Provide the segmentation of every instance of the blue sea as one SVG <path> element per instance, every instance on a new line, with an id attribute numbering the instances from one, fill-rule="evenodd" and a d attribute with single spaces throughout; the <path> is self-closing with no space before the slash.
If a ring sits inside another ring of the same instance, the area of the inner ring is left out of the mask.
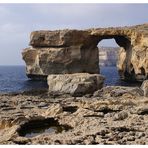
<path id="1" fill-rule="evenodd" d="M 25 66 L 0 66 L 0 92 L 6 93 L 9 92 L 18 92 L 30 90 L 48 88 L 47 83 L 44 81 L 34 81 L 27 78 L 25 70 Z M 103 74 L 106 78 L 105 85 L 115 85 L 130 86 L 137 85 L 139 84 L 134 84 L 121 81 L 119 78 L 119 76 L 116 67 L 101 67 L 101 74 Z"/>
<path id="2" fill-rule="evenodd" d="M 0 92 L 17 92 L 30 90 L 37 89 L 48 88 L 47 83 L 44 81 L 34 81 L 27 78 L 25 70 L 25 66 L 0 66 Z"/>

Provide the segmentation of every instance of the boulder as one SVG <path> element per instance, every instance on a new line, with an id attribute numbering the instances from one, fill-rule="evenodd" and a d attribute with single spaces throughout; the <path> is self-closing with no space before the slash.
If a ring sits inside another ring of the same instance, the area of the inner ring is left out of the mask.
<path id="1" fill-rule="evenodd" d="M 146 80 L 142 83 L 141 88 L 143 90 L 145 98 L 146 97 L 148 97 L 148 80 Z"/>
<path id="2" fill-rule="evenodd" d="M 106 79 L 102 76 L 98 74 L 79 73 L 78 73 L 74 74 L 66 74 L 48 75 L 48 80 L 47 78 L 49 88 L 49 92 L 51 93 L 60 94 L 69 94 L 73 96 L 81 96 L 87 94 L 93 94 L 97 89 L 101 89 L 103 87 L 104 79 Z"/>

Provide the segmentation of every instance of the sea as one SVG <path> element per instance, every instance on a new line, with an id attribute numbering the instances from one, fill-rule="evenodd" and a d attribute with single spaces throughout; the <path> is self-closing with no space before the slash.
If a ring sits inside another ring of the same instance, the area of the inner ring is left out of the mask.
<path id="1" fill-rule="evenodd" d="M 46 88 L 47 90 L 48 86 L 46 81 L 34 81 L 30 79 L 27 78 L 25 70 L 25 66 L 0 66 L 0 91 L 1 93 L 18 92 L 42 89 Z M 137 86 L 141 85 L 138 83 L 134 83 L 121 81 L 118 74 L 117 69 L 116 67 L 101 67 L 100 69 L 100 73 L 105 76 L 106 80 L 105 81 L 105 85 L 111 86 L 119 86 L 117 85 L 124 86 Z"/>

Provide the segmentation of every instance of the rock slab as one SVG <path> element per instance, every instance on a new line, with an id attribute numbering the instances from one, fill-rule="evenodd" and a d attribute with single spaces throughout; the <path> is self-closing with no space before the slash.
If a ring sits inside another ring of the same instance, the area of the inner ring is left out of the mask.
<path id="1" fill-rule="evenodd" d="M 75 96 L 81 96 L 87 94 L 91 94 L 98 89 L 101 89 L 103 87 L 104 79 L 106 79 L 102 76 L 98 74 L 79 73 L 78 73 L 74 74 L 67 74 L 61 75 L 63 74 L 55 75 L 49 75 L 47 79 L 49 88 L 49 92 L 51 93 L 60 94 L 69 94 Z"/>

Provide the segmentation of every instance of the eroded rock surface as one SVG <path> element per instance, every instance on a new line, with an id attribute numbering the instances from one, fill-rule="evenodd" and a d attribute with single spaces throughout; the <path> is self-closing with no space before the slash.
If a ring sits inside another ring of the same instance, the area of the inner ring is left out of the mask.
<path id="1" fill-rule="evenodd" d="M 78 73 L 74 73 L 76 74 L 66 74 L 52 75 L 48 75 L 47 82 L 48 80 L 49 92 L 59 94 L 69 94 L 73 96 L 82 96 L 86 94 L 93 94 L 94 92 L 95 91 L 102 88 L 104 83 L 105 78 L 102 76 L 98 74 L 79 73 Z"/>
<path id="2" fill-rule="evenodd" d="M 63 74 L 68 73 L 66 74 L 74 73 L 78 73 L 85 72 L 89 71 L 89 73 L 99 73 L 98 62 L 98 52 L 96 48 L 96 50 L 92 49 L 95 52 L 91 52 L 90 53 L 91 49 L 85 52 L 83 56 L 82 54 L 81 45 L 77 46 L 66 47 L 54 48 L 26 48 L 23 52 L 23 58 L 26 62 L 27 66 L 27 75 L 32 78 L 38 78 L 46 76 L 50 74 Z M 88 61 L 85 60 L 89 59 L 88 60 Z"/>
<path id="3" fill-rule="evenodd" d="M 146 97 L 148 97 L 148 80 L 145 80 L 142 84 L 141 89 L 143 90 L 145 98 Z"/>
<path id="4" fill-rule="evenodd" d="M 19 94 L 1 94 L 0 97 L 1 102 L 0 107 L 0 144 L 148 144 L 148 130 L 147 126 L 148 122 L 148 97 L 144 97 L 141 93 L 141 88 L 115 87 L 111 86 L 109 87 L 105 87 L 98 91 L 93 94 L 99 93 L 99 96 L 93 96 L 73 97 L 66 95 L 56 96 L 58 95 L 52 95 L 45 91 L 35 92 L 26 92 Z M 60 126 L 64 127 L 61 132 L 48 132 L 41 129 L 43 131 L 37 135 L 30 137 L 25 136 L 22 132 L 24 131 L 28 131 L 28 127 L 30 132 L 32 128 L 37 127 L 37 124 L 43 125 L 47 122 L 53 126 Z"/>
<path id="5" fill-rule="evenodd" d="M 49 74 L 80 73 L 86 72 L 87 73 L 99 73 L 99 68 L 98 64 L 99 62 L 97 45 L 101 40 L 114 38 L 117 43 L 121 48 L 119 55 L 117 66 L 121 77 L 123 79 L 131 80 L 136 81 L 134 80 L 142 81 L 148 78 L 148 24 L 142 24 L 144 25 L 139 25 L 131 27 L 102 28 L 96 28 L 84 30 L 72 30 L 64 29 L 66 30 L 46 31 L 35 31 L 31 33 L 30 38 L 30 44 L 32 47 L 25 49 L 22 54 L 27 66 L 27 73 L 28 77 L 41 79 Z"/>

